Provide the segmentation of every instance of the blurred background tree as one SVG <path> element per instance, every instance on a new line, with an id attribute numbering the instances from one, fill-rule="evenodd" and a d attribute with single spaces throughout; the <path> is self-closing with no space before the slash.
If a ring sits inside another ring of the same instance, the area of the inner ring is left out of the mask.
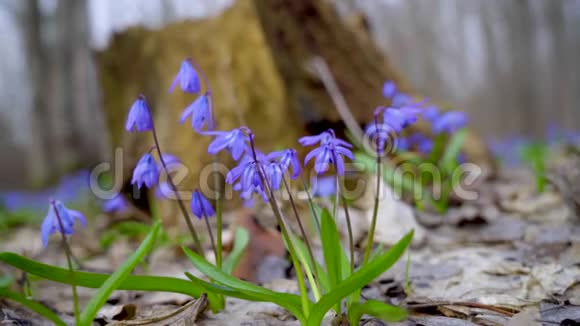
<path id="1" fill-rule="evenodd" d="M 108 60 L 116 43 L 112 39 L 113 33 L 122 33 L 114 40 L 133 40 L 135 49 L 128 61 L 148 63 L 147 55 L 159 54 L 151 40 L 187 40 L 185 35 L 170 36 L 170 31 L 192 34 L 191 39 L 200 39 L 202 31 L 220 33 L 229 27 L 220 27 L 220 15 L 235 1 L 135 0 L 3 0 L 0 4 L 0 27 L 2 31 L 2 60 L 0 64 L 0 123 L 4 153 L 0 166 L 0 187 L 21 187 L 44 183 L 76 167 L 87 166 L 110 158 L 111 147 L 124 143 L 116 138 L 107 110 L 120 110 L 123 117 L 134 93 L 158 88 L 158 106 L 172 105 L 173 115 L 187 102 L 184 98 L 165 102 L 167 82 L 154 80 L 130 85 L 125 82 L 136 77 L 129 67 L 120 66 L 116 75 L 102 75 L 107 68 L 116 67 Z M 566 128 L 577 128 L 580 112 L 575 106 L 580 96 L 580 78 L 574 67 L 580 52 L 580 2 L 573 0 L 552 1 L 546 0 L 515 1 L 455 0 L 438 1 L 404 0 L 360 1 L 320 1 L 332 3 L 351 30 L 362 38 L 369 36 L 379 45 L 392 68 L 405 77 L 417 94 L 426 95 L 470 114 L 472 125 L 484 135 L 507 135 L 518 133 L 537 136 L 543 134 L 548 122 L 554 122 Z M 297 98 L 285 66 L 274 55 L 274 66 L 266 66 L 261 73 L 271 72 L 274 79 L 283 81 L 280 102 L 272 101 L 272 105 Z M 178 57 L 190 55 L 196 57 L 196 44 L 188 44 L 192 49 L 184 48 L 159 59 L 168 66 L 150 67 L 166 79 L 177 70 Z M 241 15 L 236 22 L 242 26 L 264 27 L 267 43 L 271 48 L 280 35 L 271 35 L 273 28 L 262 10 L 260 25 L 252 25 L 257 16 Z M 126 89 L 115 105 L 110 104 L 105 80 L 112 76 Z M 370 47 L 342 49 L 343 63 L 374 55 Z M 230 67 L 238 53 L 229 53 L 230 60 L 209 67 L 208 75 L 217 74 L 220 67 Z M 353 80 L 368 78 L 374 84 L 382 74 L 366 69 L 361 76 L 352 76 Z M 347 95 L 353 91 L 348 86 L 348 76 L 341 76 L 339 70 L 333 70 Z M 281 3 L 286 6 L 304 1 L 251 1 L 252 5 Z M 370 86 L 366 96 L 375 100 L 381 85 Z M 240 86 L 216 81 L 218 88 L 229 89 Z M 308 47 L 309 34 L 297 34 L 304 46 Z M 250 87 L 253 80 L 242 78 L 232 79 Z M 328 44 L 317 44 L 331 50 L 335 44 L 330 38 Z M 255 99 L 266 99 L 270 94 L 258 92 Z M 355 107 L 356 112 L 370 112 L 370 107 Z M 192 26 L 192 30 L 179 30 L 176 26 Z M 207 45 L 215 34 L 205 34 Z M 143 26 L 148 29 L 124 30 L 135 26 Z M 230 44 L 221 49 L 232 49 L 240 45 Z M 254 35 L 255 44 L 266 44 Z M 270 7 L 272 15 L 277 14 L 275 5 Z M 223 36 L 233 44 L 237 39 Z M 328 59 L 331 68 L 337 63 Z M 183 20 L 196 20 L 189 25 Z M 377 67 L 388 69 L 378 62 Z M 251 100 L 245 105 L 256 105 Z"/>

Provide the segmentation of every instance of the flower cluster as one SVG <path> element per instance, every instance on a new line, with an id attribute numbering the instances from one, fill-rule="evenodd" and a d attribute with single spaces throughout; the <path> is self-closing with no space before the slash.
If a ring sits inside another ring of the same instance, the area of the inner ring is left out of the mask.
<path id="1" fill-rule="evenodd" d="M 451 134 L 464 127 L 468 121 L 467 114 L 457 111 L 449 111 L 444 113 L 440 113 L 438 107 L 433 104 L 426 106 L 428 101 L 414 102 L 408 94 L 401 92 L 393 81 L 387 81 L 383 87 L 383 95 L 391 102 L 391 106 L 387 107 L 380 106 L 375 110 L 374 121 L 366 127 L 366 135 L 375 141 L 376 151 L 380 154 L 384 154 L 387 141 L 402 131 L 407 127 L 417 122 L 419 117 L 421 116 L 432 124 L 432 130 L 434 134 L 439 134 L 444 133 Z M 398 143 L 399 150 L 404 150 L 414 146 L 418 147 L 420 152 L 429 152 L 433 145 L 431 141 L 419 135 L 407 139 L 401 138 Z"/>

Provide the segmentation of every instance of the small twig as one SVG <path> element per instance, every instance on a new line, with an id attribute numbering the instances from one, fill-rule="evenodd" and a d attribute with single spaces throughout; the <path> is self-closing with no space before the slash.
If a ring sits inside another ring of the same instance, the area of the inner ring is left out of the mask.
<path id="1" fill-rule="evenodd" d="M 474 302 L 466 302 L 458 301 L 460 302 L 446 301 L 440 301 L 436 302 L 427 303 L 419 304 L 413 304 L 407 305 L 407 308 L 412 309 L 424 308 L 453 305 L 469 307 L 482 309 L 496 312 L 510 317 L 519 312 L 519 311 L 515 309 L 509 310 L 502 308 L 480 303 Z"/>
<path id="2" fill-rule="evenodd" d="M 363 132 L 352 113 L 329 68 L 324 59 L 320 57 L 314 57 L 309 63 L 322 82 L 331 98 L 338 112 L 346 126 L 358 142 L 362 144 L 363 142 Z"/>

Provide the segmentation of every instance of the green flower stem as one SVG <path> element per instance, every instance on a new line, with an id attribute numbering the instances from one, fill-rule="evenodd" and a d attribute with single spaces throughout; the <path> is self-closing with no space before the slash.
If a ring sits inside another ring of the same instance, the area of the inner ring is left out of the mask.
<path id="1" fill-rule="evenodd" d="M 380 198 L 381 176 L 381 155 L 377 153 L 376 164 L 376 187 L 374 203 L 372 219 L 370 228 L 368 236 L 367 247 L 366 247 L 362 265 L 366 264 L 370 256 L 374 240 L 374 234 L 375 232 L 377 219 L 379 202 Z"/>
<path id="2" fill-rule="evenodd" d="M 223 251 L 222 238 L 223 227 L 222 206 L 222 186 L 221 188 L 217 167 L 219 163 L 219 159 L 214 155 L 214 175 L 213 179 L 214 183 L 214 187 L 216 188 L 217 196 L 215 200 L 216 215 L 217 231 L 216 238 L 217 242 L 216 247 L 216 266 L 221 270 L 222 264 Z"/>
<path id="3" fill-rule="evenodd" d="M 354 270 L 354 266 L 355 264 L 354 257 L 354 241 L 353 237 L 352 226 L 347 202 L 344 193 L 344 188 L 341 182 L 340 185 L 340 195 L 344 209 L 347 225 L 348 238 L 349 242 L 350 256 L 350 268 L 351 274 Z M 338 193 L 338 188 L 337 191 Z"/>
<path id="4" fill-rule="evenodd" d="M 72 261 L 72 251 L 68 244 L 66 237 L 64 228 L 61 217 L 53 202 L 53 209 L 57 218 L 62 238 L 62 242 L 64 250 L 66 255 L 68 268 L 70 272 L 70 276 L 73 283 L 71 286 L 72 290 L 73 301 L 75 322 L 76 325 L 79 325 L 80 319 L 78 294 L 77 293 L 76 285 L 74 284 L 75 280 L 75 276 L 74 269 Z"/>
<path id="5" fill-rule="evenodd" d="M 316 280 L 320 280 L 317 268 L 316 269 L 317 263 L 315 257 L 312 250 L 312 247 L 308 238 L 309 238 L 304 228 L 299 215 L 292 195 L 288 184 L 286 180 L 285 176 L 282 176 L 282 180 L 285 188 L 289 197 L 290 203 L 296 218 L 298 225 L 306 246 L 308 252 L 310 257 L 314 276 L 315 276 Z"/>
<path id="6" fill-rule="evenodd" d="M 201 243 L 199 237 L 191 220 L 190 216 L 180 195 L 169 173 L 169 171 L 163 157 L 160 147 L 155 127 L 153 124 L 152 133 L 156 149 L 164 170 L 167 175 L 167 179 L 169 184 L 177 199 L 178 204 L 194 241 L 195 251 L 201 255 L 203 255 L 203 251 Z M 214 254 L 216 251 L 215 246 L 214 249 Z"/>
<path id="7" fill-rule="evenodd" d="M 311 302 L 308 297 L 308 292 L 306 287 L 305 278 L 299 262 L 297 254 L 290 236 L 285 222 L 279 210 L 279 207 L 275 199 L 274 194 L 267 180 L 265 172 L 260 164 L 257 163 L 260 170 L 259 173 L 262 184 L 268 189 L 268 200 L 276 218 L 290 254 L 293 265 L 294 265 L 298 282 L 302 304 L 302 309 L 306 318 L 308 318 L 310 311 Z M 253 139 L 254 135 L 249 132 L 248 139 L 249 137 L 253 157 L 256 162 L 258 162 Z"/>
<path id="8" fill-rule="evenodd" d="M 307 195 L 309 203 L 317 229 L 317 230 L 320 234 L 321 231 L 320 222 L 315 208 L 313 199 L 308 188 L 303 172 L 301 171 L 300 173 L 304 189 Z"/>

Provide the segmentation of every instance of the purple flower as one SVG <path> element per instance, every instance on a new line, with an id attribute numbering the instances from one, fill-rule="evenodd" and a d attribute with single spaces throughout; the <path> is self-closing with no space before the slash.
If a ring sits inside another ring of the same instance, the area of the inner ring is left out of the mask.
<path id="1" fill-rule="evenodd" d="M 165 164 L 165 165 L 169 167 L 170 166 L 180 164 L 181 162 L 177 156 L 171 154 L 165 153 L 162 154 L 163 161 Z M 161 162 L 159 162 L 158 167 L 160 171 L 163 167 Z"/>
<path id="2" fill-rule="evenodd" d="M 211 135 L 215 135 L 216 137 L 210 144 L 208 148 L 208 154 L 214 155 L 221 151 L 221 150 L 226 149 L 230 152 L 234 160 L 238 160 L 246 150 L 247 146 L 247 137 L 241 127 L 230 131 L 212 131 L 206 132 L 203 134 Z"/>
<path id="3" fill-rule="evenodd" d="M 156 184 L 158 180 L 159 174 L 158 168 L 155 161 L 150 153 L 147 153 L 141 158 L 134 169 L 131 184 L 137 184 L 139 189 L 144 183 L 146 187 L 150 188 Z"/>
<path id="4" fill-rule="evenodd" d="M 402 107 L 411 103 L 411 97 L 408 95 L 404 93 L 398 93 L 392 98 L 392 103 L 390 104 L 394 107 Z"/>
<path id="5" fill-rule="evenodd" d="M 384 83 L 383 88 L 383 94 L 385 98 L 392 99 L 397 93 L 397 87 L 394 81 L 388 81 Z"/>
<path id="6" fill-rule="evenodd" d="M 108 213 L 118 212 L 122 212 L 126 210 L 129 206 L 129 204 L 125 197 L 121 194 L 117 194 L 116 196 L 103 202 L 102 207 L 103 211 L 107 212 Z"/>
<path id="7" fill-rule="evenodd" d="M 191 210 L 194 215 L 200 219 L 204 218 L 208 218 L 215 215 L 215 212 L 213 208 L 206 198 L 202 194 L 199 190 L 195 189 L 192 194 L 191 205 Z"/>
<path id="8" fill-rule="evenodd" d="M 467 124 L 468 120 L 467 116 L 464 112 L 454 111 L 449 111 L 439 116 L 433 123 L 432 129 L 435 134 L 446 133 L 452 134 L 459 129 L 463 128 Z"/>
<path id="9" fill-rule="evenodd" d="M 352 153 L 347 147 L 353 147 L 350 144 L 342 140 L 335 138 L 333 130 L 329 130 L 320 134 L 318 136 L 304 137 L 299 140 L 301 143 L 312 144 L 316 143 L 315 138 L 317 137 L 321 145 L 308 153 L 305 159 L 305 164 L 313 158 L 315 158 L 315 171 L 319 174 L 323 173 L 328 170 L 330 163 L 334 164 L 339 175 L 344 175 L 345 169 L 343 155 L 354 161 L 354 157 Z M 303 140 L 307 137 L 307 141 Z"/>
<path id="10" fill-rule="evenodd" d="M 199 132 L 203 127 L 211 118 L 210 100 L 209 93 L 206 93 L 200 96 L 185 109 L 182 114 L 178 123 L 183 124 L 191 115 L 191 124 L 193 129 Z"/>
<path id="11" fill-rule="evenodd" d="M 291 165 L 293 174 L 291 175 L 292 179 L 296 179 L 301 171 L 301 164 L 298 157 L 296 150 L 292 149 L 286 149 L 286 150 L 274 152 L 267 155 L 268 160 L 272 160 L 279 159 L 278 162 L 283 168 L 284 172 L 288 170 Z"/>
<path id="12" fill-rule="evenodd" d="M 153 122 L 148 105 L 144 96 L 145 95 L 139 95 L 138 99 L 134 102 L 130 109 L 126 123 L 125 129 L 130 132 L 135 131 L 141 132 L 148 131 L 153 129 Z"/>
<path id="13" fill-rule="evenodd" d="M 168 199 L 175 198 L 175 193 L 172 188 L 168 182 L 160 182 L 156 188 L 154 192 L 156 198 L 163 199 Z"/>
<path id="14" fill-rule="evenodd" d="M 312 191 L 312 195 L 316 197 L 328 197 L 336 194 L 336 178 L 332 176 L 325 177 L 317 177 L 311 179 Z"/>
<path id="15" fill-rule="evenodd" d="M 86 226 L 86 221 L 82 213 L 66 208 L 59 200 L 51 200 L 48 213 L 43 222 L 41 228 L 41 236 L 44 247 L 47 247 L 49 236 L 54 233 L 62 231 L 65 235 L 72 235 L 74 231 L 75 218 L 79 220 L 83 226 Z M 58 218 L 59 216 L 62 223 L 62 230 Z"/>
<path id="16" fill-rule="evenodd" d="M 423 117 L 427 120 L 432 122 L 436 120 L 438 118 L 439 114 L 439 110 L 437 106 L 432 105 L 424 109 L 423 113 Z"/>
<path id="17" fill-rule="evenodd" d="M 266 157 L 259 153 L 257 153 L 257 161 L 251 155 L 247 154 L 241 159 L 238 165 L 228 172 L 226 176 L 226 182 L 230 184 L 234 185 L 233 189 L 240 192 L 242 198 L 247 200 L 251 198 L 252 192 L 261 195 L 265 202 L 268 200 L 265 187 L 262 181 L 261 173 L 267 173 L 266 164 L 267 166 Z M 263 177 L 268 178 L 268 175 Z"/>
<path id="18" fill-rule="evenodd" d="M 185 59 L 181 64 L 179 71 L 176 76 L 168 92 L 173 92 L 173 91 L 179 81 L 179 83 L 181 88 L 184 92 L 198 94 L 201 90 L 200 81 L 197 73 L 192 64 L 191 59 Z"/>
<path id="19" fill-rule="evenodd" d="M 431 153 L 432 150 L 434 145 L 432 139 L 420 133 L 416 133 L 408 137 L 408 140 L 411 146 L 416 147 L 417 151 L 423 154 L 427 154 Z"/>
<path id="20" fill-rule="evenodd" d="M 315 143 L 320 143 L 320 145 L 324 145 L 330 143 L 332 143 L 336 145 L 345 147 L 352 148 L 351 144 L 343 140 L 336 138 L 333 130 L 329 129 L 328 131 L 324 131 L 318 135 L 312 136 L 306 136 L 302 137 L 297 141 L 303 146 L 311 146 L 317 144 Z"/>

